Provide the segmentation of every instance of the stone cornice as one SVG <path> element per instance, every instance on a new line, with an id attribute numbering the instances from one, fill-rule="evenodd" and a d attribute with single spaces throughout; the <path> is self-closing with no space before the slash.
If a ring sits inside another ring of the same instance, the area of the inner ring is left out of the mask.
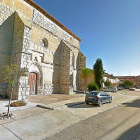
<path id="1" fill-rule="evenodd" d="M 56 24 L 61 28 L 64 30 L 76 39 L 80 42 L 81 42 L 81 39 L 78 37 L 67 28 L 52 16 L 48 13 L 42 8 L 34 2 L 31 0 L 23 0 L 33 7 L 43 14 L 45 16 L 55 23 Z"/>

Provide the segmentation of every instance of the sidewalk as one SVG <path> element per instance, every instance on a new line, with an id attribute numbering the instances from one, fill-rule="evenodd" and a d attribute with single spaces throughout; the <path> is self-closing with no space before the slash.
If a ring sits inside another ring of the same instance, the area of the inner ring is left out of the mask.
<path id="1" fill-rule="evenodd" d="M 16 107 L 10 107 L 10 111 L 12 112 L 18 110 L 26 109 L 34 107 L 36 107 L 37 103 L 27 102 L 27 105 L 26 106 Z M 7 112 L 8 108 L 8 102 L 10 101 L 6 100 L 0 100 L 0 114 L 4 112 Z M 13 100 L 12 102 L 14 102 Z"/>
<path id="2" fill-rule="evenodd" d="M 42 106 L 54 109 L 64 106 L 65 106 L 64 104 L 71 101 L 84 100 L 85 94 L 81 94 L 67 95 L 57 94 L 53 94 L 51 95 L 47 95 L 31 96 L 29 97 L 29 101 L 28 101 L 26 106 L 18 107 L 10 107 L 10 111 L 12 112 L 18 110 L 26 109 L 30 108 L 35 107 L 38 105 L 42 105 Z M 5 99 L 6 100 L 2 99 L 0 101 L 0 113 L 7 112 L 8 104 L 9 101 Z M 14 101 L 15 100 L 11 101 L 14 102 Z"/>

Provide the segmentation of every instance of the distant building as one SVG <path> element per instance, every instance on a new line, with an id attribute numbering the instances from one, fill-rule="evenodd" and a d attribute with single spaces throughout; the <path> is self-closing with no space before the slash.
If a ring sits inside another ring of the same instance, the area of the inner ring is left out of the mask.
<path id="1" fill-rule="evenodd" d="M 118 76 L 118 80 L 119 78 L 120 82 L 125 82 L 123 81 L 129 80 L 133 82 L 135 82 L 135 76 Z"/>
<path id="2" fill-rule="evenodd" d="M 136 76 L 135 79 L 135 83 L 136 87 L 139 87 L 140 89 L 140 75 L 138 76 Z"/>
<path id="3" fill-rule="evenodd" d="M 112 84 L 117 85 L 119 83 L 119 79 L 115 76 L 114 76 L 111 74 L 105 73 L 103 78 L 105 83 L 108 79 Z M 103 88 L 105 86 L 103 83 Z"/>
<path id="4" fill-rule="evenodd" d="M 118 80 L 119 79 L 121 83 L 127 80 L 134 82 L 134 83 L 136 87 L 140 87 L 140 75 L 138 76 L 118 76 Z"/>

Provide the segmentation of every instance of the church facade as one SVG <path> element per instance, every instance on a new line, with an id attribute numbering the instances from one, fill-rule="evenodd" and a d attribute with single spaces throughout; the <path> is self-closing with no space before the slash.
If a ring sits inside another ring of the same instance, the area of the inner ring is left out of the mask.
<path id="1" fill-rule="evenodd" d="M 58 93 L 63 94 L 73 94 L 73 91 L 79 90 L 83 90 L 84 88 L 82 84 L 83 83 L 79 76 L 82 68 L 86 66 L 86 58 L 80 50 L 80 45 L 81 39 L 78 37 L 43 9 L 31 0 L 0 0 L 0 73 L 2 76 L 2 70 L 5 65 L 16 64 L 20 68 L 26 67 L 28 70 L 28 75 L 25 77 L 20 77 L 18 84 L 14 90 L 13 99 L 24 100 L 28 99 L 28 95 L 45 95 Z M 0 78 L 0 94 L 5 94 L 7 91 L 7 87 Z"/>

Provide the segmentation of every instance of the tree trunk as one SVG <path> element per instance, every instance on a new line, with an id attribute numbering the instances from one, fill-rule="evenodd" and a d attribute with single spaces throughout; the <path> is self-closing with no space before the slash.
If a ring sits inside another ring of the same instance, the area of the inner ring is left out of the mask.
<path id="1" fill-rule="evenodd" d="M 87 79 L 85 79 L 85 94 L 87 94 Z"/>
<path id="2" fill-rule="evenodd" d="M 10 106 L 12 98 L 13 91 L 13 87 L 12 87 L 9 100 L 8 110 L 7 114 L 9 117 L 10 110 Z"/>

